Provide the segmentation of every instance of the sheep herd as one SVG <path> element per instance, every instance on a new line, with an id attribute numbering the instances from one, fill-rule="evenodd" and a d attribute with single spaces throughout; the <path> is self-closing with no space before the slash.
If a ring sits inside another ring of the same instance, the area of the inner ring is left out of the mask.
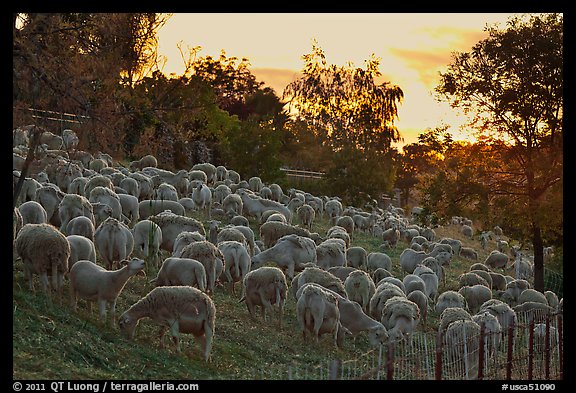
<path id="1" fill-rule="evenodd" d="M 199 339 L 205 361 L 210 359 L 217 320 L 213 294 L 220 286 L 245 302 L 250 317 L 258 324 L 257 305 L 265 322 L 278 308 L 278 325 L 282 326 L 283 308 L 290 295 L 296 303 L 296 315 L 301 336 L 318 341 L 325 333 L 340 348 L 347 336 L 355 337 L 365 331 L 372 346 L 407 338 L 433 314 L 438 317 L 438 329 L 448 337 L 471 336 L 484 325 L 494 341 L 516 317 L 516 313 L 538 310 L 550 313 L 562 312 L 562 302 L 553 291 L 539 292 L 531 288 L 532 261 L 524 252 L 508 245 L 499 226 L 476 235 L 472 220 L 453 216 L 449 223 L 476 247 L 464 246 L 459 239 L 437 237 L 434 228 L 417 225 L 415 220 L 421 210 L 417 206 L 409 213 L 390 204 L 384 210 L 375 204 L 363 209 L 344 205 L 337 197 L 316 196 L 297 189 L 284 190 L 277 184 L 265 184 L 257 176 L 244 181 L 236 171 L 204 162 L 175 173 L 158 167 L 157 159 L 148 155 L 124 167 L 105 154 L 77 150 L 78 138 L 72 130 L 64 130 L 61 136 L 44 132 L 13 212 L 13 237 L 15 254 L 22 261 L 29 290 L 34 290 L 34 274 L 39 276 L 42 288 L 52 302 L 53 291 L 61 298 L 65 280 L 69 280 L 71 307 L 76 311 L 78 298 L 98 303 L 100 321 L 105 322 L 110 307 L 110 323 L 133 338 L 137 322 L 147 317 L 161 326 L 160 346 L 168 329 L 180 352 L 179 334 L 192 334 Z M 157 276 L 150 281 L 156 287 L 116 318 L 115 305 L 127 281 L 144 271 L 157 271 Z M 33 126 L 14 129 L 13 188 L 18 183 Z M 458 276 L 458 288 L 440 291 L 454 258 L 471 263 L 469 271 Z M 370 252 L 352 242 L 360 232 L 381 240 L 380 250 Z M 401 240 L 408 245 L 400 254 L 397 272 L 388 251 L 398 248 Z M 314 222 L 325 217 L 331 226 L 325 233 L 312 232 Z M 479 251 L 491 251 L 483 262 L 479 261 Z M 495 250 L 487 250 L 493 240 L 497 242 Z M 554 250 L 547 248 L 544 255 L 550 256 Z M 242 289 L 237 295 L 236 282 Z"/>

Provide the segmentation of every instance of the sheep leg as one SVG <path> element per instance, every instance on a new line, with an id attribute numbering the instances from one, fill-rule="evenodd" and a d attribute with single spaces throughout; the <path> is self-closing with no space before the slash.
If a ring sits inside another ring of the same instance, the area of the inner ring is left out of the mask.
<path id="1" fill-rule="evenodd" d="M 52 301 L 51 296 L 51 292 L 47 274 L 48 273 L 44 272 L 40 274 L 40 277 L 43 291 L 45 292 L 48 298 L 50 304 Z"/>
<path id="2" fill-rule="evenodd" d="M 164 336 L 168 329 L 169 328 L 165 326 L 161 326 L 159 332 L 160 349 L 164 349 L 165 348 L 164 341 Z"/>
<path id="3" fill-rule="evenodd" d="M 113 329 L 115 325 L 115 317 L 116 305 L 117 299 L 115 299 L 112 301 L 111 308 L 111 325 Z"/>
<path id="4" fill-rule="evenodd" d="M 27 266 L 26 261 L 22 261 L 24 262 L 24 274 L 25 278 L 28 282 L 30 291 L 33 292 L 35 292 L 34 284 L 33 282 L 32 271 Z"/>
<path id="5" fill-rule="evenodd" d="M 70 289 L 70 303 L 72 308 L 74 312 L 77 312 L 77 299 L 75 289 L 72 283 L 71 282 Z"/>
<path id="6" fill-rule="evenodd" d="M 102 299 L 98 299 L 99 313 L 99 318 L 100 322 L 104 323 L 106 319 L 106 300 Z"/>
<path id="7" fill-rule="evenodd" d="M 181 352 L 181 348 L 179 336 L 179 325 L 178 320 L 175 320 L 170 326 L 170 331 L 174 342 L 176 346 L 176 350 L 177 352 Z"/>

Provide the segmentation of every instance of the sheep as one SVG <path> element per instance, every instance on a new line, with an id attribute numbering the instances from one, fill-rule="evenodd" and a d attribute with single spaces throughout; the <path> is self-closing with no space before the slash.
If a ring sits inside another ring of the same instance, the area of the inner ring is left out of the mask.
<path id="1" fill-rule="evenodd" d="M 138 205 L 139 215 L 140 219 L 147 219 L 154 215 L 157 215 L 167 210 L 172 212 L 173 214 L 181 216 L 185 216 L 185 210 L 184 206 L 176 201 L 166 200 L 141 200 Z"/>
<path id="2" fill-rule="evenodd" d="M 550 306 L 557 310 L 559 306 L 559 300 L 557 294 L 549 290 L 545 290 L 544 294 L 547 300 L 549 306 Z"/>
<path id="3" fill-rule="evenodd" d="M 423 279 L 419 276 L 414 274 L 408 274 L 403 278 L 402 282 L 404 289 L 405 294 L 409 294 L 414 291 L 417 290 L 424 292 L 426 291 L 426 284 Z"/>
<path id="4" fill-rule="evenodd" d="M 376 320 L 380 320 L 382 317 L 382 311 L 387 300 L 394 296 L 405 296 L 404 292 L 397 286 L 389 282 L 385 282 L 377 286 L 375 293 L 370 300 L 369 307 L 369 315 Z"/>
<path id="5" fill-rule="evenodd" d="M 273 262 L 280 268 L 286 272 L 287 277 L 291 280 L 294 276 L 295 271 L 300 271 L 310 265 L 314 266 L 317 260 L 316 251 L 316 247 L 313 241 L 308 238 L 295 235 L 288 235 L 279 239 L 273 247 L 267 249 L 252 257 L 252 269 L 257 268 L 268 262 Z"/>
<path id="6" fill-rule="evenodd" d="M 382 268 L 388 271 L 392 271 L 392 263 L 391 259 L 387 254 L 380 252 L 370 252 L 367 256 L 367 261 L 366 266 L 367 270 L 371 271 L 375 271 L 379 268 Z"/>
<path id="7" fill-rule="evenodd" d="M 272 200 L 266 200 L 253 195 L 247 189 L 238 189 L 235 193 L 240 196 L 242 203 L 242 211 L 245 216 L 255 217 L 259 221 L 263 212 L 267 210 L 274 210 L 285 215 L 288 223 L 290 223 L 292 219 L 292 213 L 287 207 L 280 203 Z"/>
<path id="8" fill-rule="evenodd" d="M 108 217 L 103 223 L 99 225 L 95 232 L 94 241 L 96 247 L 102 258 L 107 265 L 108 270 L 113 270 L 114 262 L 123 260 L 128 258 L 133 251 L 134 243 L 134 239 L 132 233 L 128 227 L 114 218 Z"/>
<path id="9" fill-rule="evenodd" d="M 251 270 L 251 260 L 245 245 L 237 241 L 231 240 L 224 241 L 219 241 L 217 246 L 224 258 L 224 269 L 223 273 L 229 283 L 232 294 L 235 294 L 234 286 L 235 282 L 242 282 L 244 277 Z"/>
<path id="10" fill-rule="evenodd" d="M 132 178 L 138 182 L 138 187 L 139 191 L 138 196 L 139 200 L 141 201 L 153 198 L 154 189 L 154 185 L 150 177 L 144 174 L 139 172 L 128 174 L 128 178 Z"/>
<path id="11" fill-rule="evenodd" d="M 444 238 L 439 241 L 440 244 L 447 244 L 451 246 L 454 255 L 459 255 L 462 247 L 462 243 L 461 241 L 457 239 L 448 238 Z"/>
<path id="12" fill-rule="evenodd" d="M 69 221 L 64 233 L 68 235 L 81 235 L 93 241 L 94 241 L 95 228 L 93 222 L 88 217 L 84 216 L 75 217 Z"/>
<path id="13" fill-rule="evenodd" d="M 514 270 L 516 279 L 528 279 L 532 277 L 534 273 L 532 264 L 526 260 L 522 260 L 520 256 L 514 261 L 508 269 L 509 271 Z"/>
<path id="14" fill-rule="evenodd" d="M 18 208 L 23 220 L 23 224 L 44 224 L 48 222 L 47 212 L 41 204 L 35 201 L 28 201 L 21 204 Z"/>
<path id="15" fill-rule="evenodd" d="M 374 270 L 372 274 L 373 281 L 376 283 L 380 281 L 384 278 L 394 276 L 389 271 L 383 268 L 378 268 Z"/>
<path id="16" fill-rule="evenodd" d="M 17 235 L 20 230 L 24 224 L 23 223 L 23 219 L 18 208 L 14 207 L 13 210 L 13 241 L 15 241 Z"/>
<path id="17" fill-rule="evenodd" d="M 484 311 L 476 314 L 472 316 L 473 321 L 476 322 L 482 329 L 482 325 L 484 325 L 484 331 L 486 339 L 487 350 L 489 354 L 493 354 L 498 349 L 501 340 L 502 328 L 499 322 L 497 317 L 492 314 L 488 311 Z"/>
<path id="18" fill-rule="evenodd" d="M 99 172 L 108 167 L 108 163 L 104 160 L 100 158 L 93 158 L 89 163 L 88 168 L 93 171 L 98 173 Z"/>
<path id="19" fill-rule="evenodd" d="M 203 264 L 196 260 L 188 258 L 170 257 L 164 260 L 158 272 L 157 276 L 150 281 L 157 287 L 162 286 L 178 286 L 183 285 L 196 287 L 203 292 L 205 292 L 207 287 L 207 281 L 206 272 Z"/>
<path id="20" fill-rule="evenodd" d="M 435 241 L 436 237 L 436 232 L 431 228 L 427 228 L 429 227 L 425 228 L 421 231 L 421 235 L 427 239 L 427 241 L 431 242 Z"/>
<path id="21" fill-rule="evenodd" d="M 463 225 L 461 229 L 461 232 L 464 236 L 469 238 L 472 239 L 474 234 L 474 231 L 472 227 L 468 225 Z"/>
<path id="22" fill-rule="evenodd" d="M 336 297 L 338 301 L 338 308 L 340 312 L 340 322 L 345 331 L 355 337 L 363 331 L 367 332 L 370 345 L 376 347 L 387 342 L 388 336 L 386 329 L 381 322 L 375 320 L 366 314 L 358 303 L 338 294 L 315 283 L 307 283 L 297 291 L 297 299 L 306 286 L 317 286 Z"/>
<path id="23" fill-rule="evenodd" d="M 165 200 L 178 201 L 179 197 L 178 192 L 175 187 L 171 184 L 164 182 L 157 186 L 154 192 L 154 200 Z"/>
<path id="24" fill-rule="evenodd" d="M 347 230 L 343 228 L 338 226 L 333 226 L 326 231 L 326 238 L 329 239 L 343 239 L 346 244 L 346 248 L 350 247 L 350 235 L 345 231 Z"/>
<path id="25" fill-rule="evenodd" d="M 350 236 L 352 236 L 355 228 L 354 221 L 351 216 L 344 215 L 337 218 L 335 224 L 333 225 L 343 227 Z"/>
<path id="26" fill-rule="evenodd" d="M 346 253 L 346 262 L 347 266 L 350 266 L 359 269 L 367 266 L 367 254 L 366 250 L 362 247 L 358 246 L 347 248 Z"/>
<path id="27" fill-rule="evenodd" d="M 36 189 L 35 200 L 43 206 L 46 211 L 48 222 L 57 227 L 60 227 L 61 223 L 60 218 L 58 212 L 59 205 L 64 197 L 65 193 L 61 191 L 58 187 L 48 184 Z"/>
<path id="28" fill-rule="evenodd" d="M 346 245 L 344 240 L 331 238 L 324 241 L 317 246 L 315 252 L 317 257 L 316 262 L 318 266 L 323 269 L 327 269 L 331 267 L 340 266 L 346 266 Z"/>
<path id="29" fill-rule="evenodd" d="M 135 197 L 138 198 L 140 197 L 140 186 L 139 182 L 135 179 L 131 177 L 126 177 L 120 181 L 119 186 L 126 191 L 127 194 Z"/>
<path id="30" fill-rule="evenodd" d="M 45 292 L 51 300 L 51 294 L 49 290 L 49 286 L 48 275 L 52 276 L 51 289 L 57 291 L 60 296 L 63 285 L 64 275 L 68 270 L 68 262 L 71 252 L 69 243 L 63 234 L 56 228 L 50 224 L 25 224 L 20 230 L 15 240 L 15 248 L 18 255 L 22 260 L 24 265 L 24 276 L 28 281 L 30 290 L 34 291 L 33 279 L 32 274 L 39 274 L 44 292 Z"/>
<path id="31" fill-rule="evenodd" d="M 237 194 L 228 194 L 224 199 L 222 203 L 222 207 L 225 213 L 228 217 L 232 217 L 243 214 L 243 202 L 241 197 Z"/>
<path id="32" fill-rule="evenodd" d="M 421 262 L 421 266 L 422 265 L 429 268 L 435 273 L 437 277 L 439 282 L 442 281 L 445 283 L 445 272 L 444 268 L 440 262 L 434 257 L 427 257 Z"/>
<path id="33" fill-rule="evenodd" d="M 193 232 L 196 231 L 205 237 L 206 233 L 203 224 L 199 221 L 193 218 L 179 215 L 168 212 L 163 212 L 149 217 L 148 218 L 149 220 L 159 225 L 162 232 L 162 238 L 161 249 L 171 252 L 174 250 L 174 242 L 178 234 L 185 231 Z"/>
<path id="34" fill-rule="evenodd" d="M 459 289 L 459 293 L 465 298 L 469 309 L 473 313 L 478 312 L 481 305 L 488 300 L 492 299 L 492 294 L 490 289 L 483 285 L 478 284 L 471 286 L 465 286 Z"/>
<path id="35" fill-rule="evenodd" d="M 404 285 L 403 281 L 398 278 L 391 276 L 390 277 L 386 277 L 381 279 L 380 281 L 376 283 L 376 287 L 377 287 L 384 282 L 392 283 L 402 290 L 405 294 L 409 293 Z"/>
<path id="36" fill-rule="evenodd" d="M 96 263 L 96 253 L 95 246 L 92 240 L 88 238 L 81 235 L 70 235 L 66 237 L 66 238 L 70 245 L 71 254 L 68 261 L 68 268 L 71 269 L 76 262 L 80 260 L 88 260 L 92 262 Z"/>
<path id="37" fill-rule="evenodd" d="M 322 334 L 327 333 L 332 335 L 335 347 L 342 346 L 343 340 L 343 333 L 340 321 L 340 313 L 337 305 L 338 301 L 336 297 L 319 286 L 305 286 L 300 293 L 296 305 L 297 318 L 303 338 L 306 340 L 308 332 L 312 333 L 317 344 Z"/>
<path id="38" fill-rule="evenodd" d="M 353 271 L 358 271 L 358 269 L 352 267 L 342 266 L 333 266 L 335 267 L 328 268 L 327 271 L 339 278 L 342 282 L 345 282 L 350 273 L 355 272 Z"/>
<path id="39" fill-rule="evenodd" d="M 139 320 L 146 317 L 161 325 L 160 336 L 160 347 L 164 348 L 163 339 L 168 328 L 176 345 L 177 352 L 181 351 L 179 333 L 193 334 L 200 343 L 204 360 L 209 361 L 215 329 L 216 308 L 212 300 L 198 289 L 188 286 L 171 286 L 169 287 L 156 287 L 122 314 L 118 322 L 120 329 L 132 339 Z"/>
<path id="40" fill-rule="evenodd" d="M 509 259 L 508 255 L 505 254 L 497 250 L 493 250 L 487 257 L 484 262 L 485 265 L 492 269 L 499 268 L 505 268 L 508 263 Z"/>
<path id="41" fill-rule="evenodd" d="M 228 179 L 228 171 L 225 166 L 220 165 L 216 167 L 216 181 L 224 181 Z"/>
<path id="42" fill-rule="evenodd" d="M 386 327 L 389 336 L 391 340 L 397 340 L 408 337 L 412 333 L 415 331 L 420 319 L 420 312 L 417 304 L 409 300 L 404 296 L 393 296 L 386 301 L 382 310 L 381 322 Z"/>
<path id="43" fill-rule="evenodd" d="M 58 207 L 58 212 L 61 224 L 60 229 L 64 233 L 70 219 L 79 216 L 87 216 L 94 224 L 95 219 L 92 206 L 88 199 L 82 196 L 74 194 L 65 194 L 62 199 Z"/>
<path id="44" fill-rule="evenodd" d="M 259 230 L 260 232 L 260 238 L 264 243 L 267 248 L 273 246 L 277 241 L 277 240 L 286 235 L 293 234 L 300 236 L 311 238 L 311 233 L 306 229 L 279 222 L 273 221 L 271 222 L 267 222 L 261 225 Z"/>
<path id="45" fill-rule="evenodd" d="M 191 183 L 196 180 L 199 180 L 206 184 L 208 183 L 208 178 L 205 171 L 200 170 L 190 170 L 188 173 L 188 178 Z M 191 192 L 190 188 L 189 190 L 189 194 Z"/>
<path id="46" fill-rule="evenodd" d="M 159 267 L 161 257 L 160 250 L 160 246 L 162 242 L 162 230 L 157 224 L 149 220 L 140 220 L 131 230 L 134 241 L 134 252 L 137 257 L 147 260 L 147 258 L 151 258 L 151 261 L 154 266 Z"/>
<path id="47" fill-rule="evenodd" d="M 77 299 L 80 298 L 88 300 L 91 310 L 91 301 L 97 301 L 99 308 L 99 318 L 102 323 L 106 321 L 107 304 L 111 302 L 111 321 L 113 327 L 115 322 L 115 310 L 117 300 L 124 287 L 129 279 L 144 269 L 145 265 L 144 261 L 140 259 L 134 258 L 127 262 L 125 266 L 115 271 L 109 271 L 88 260 L 81 260 L 75 263 L 70 270 L 70 295 L 71 305 L 74 311 L 77 312 Z"/>
<path id="48" fill-rule="evenodd" d="M 443 334 L 452 322 L 465 320 L 466 321 L 472 321 L 472 317 L 468 311 L 463 308 L 457 307 L 449 307 L 445 309 L 440 315 L 440 319 L 438 327 L 438 331 Z"/>
<path id="49" fill-rule="evenodd" d="M 341 216 L 343 212 L 343 208 L 342 204 L 339 200 L 335 199 L 331 199 L 324 204 L 324 210 L 328 216 L 330 225 L 336 225 L 337 219 Z"/>
<path id="50" fill-rule="evenodd" d="M 496 238 L 496 246 L 498 251 L 504 253 L 508 253 L 510 250 L 509 243 L 504 240 L 498 238 L 497 240 Z"/>
<path id="51" fill-rule="evenodd" d="M 191 169 L 191 171 L 199 170 L 205 172 L 205 173 L 207 177 L 207 183 L 205 184 L 212 184 L 217 180 L 216 173 L 217 171 L 216 166 L 210 163 L 206 162 L 202 163 L 200 163 L 193 165 Z M 229 173 L 229 178 L 230 176 L 230 171 Z"/>
<path id="52" fill-rule="evenodd" d="M 466 259 L 474 260 L 478 260 L 478 255 L 477 251 L 470 247 L 463 247 L 460 249 L 460 253 L 459 256 Z"/>
<path id="53" fill-rule="evenodd" d="M 467 308 L 466 300 L 463 295 L 458 292 L 451 290 L 447 290 L 440 294 L 437 299 L 436 303 L 435 308 L 436 313 L 440 315 L 445 309 L 450 308 Z"/>
<path id="54" fill-rule="evenodd" d="M 424 252 L 418 252 L 408 248 L 404 249 L 400 256 L 400 264 L 403 270 L 409 274 L 413 273 L 413 272 L 417 265 L 421 263 L 426 257 L 432 256 L 436 258 L 440 264 L 444 264 L 451 259 L 451 254 L 445 251 L 441 251 L 435 255 L 433 253 L 427 254 Z"/>
<path id="55" fill-rule="evenodd" d="M 546 332 L 547 327 L 546 323 L 536 323 L 533 328 L 534 336 L 534 353 L 544 353 L 547 351 L 553 351 L 557 346 L 559 337 L 557 328 L 553 326 L 548 325 L 548 332 Z M 546 345 L 546 336 L 548 336 L 548 345 Z"/>
<path id="56" fill-rule="evenodd" d="M 217 274 L 217 258 L 224 262 L 224 258 L 220 250 L 213 244 L 205 240 L 203 241 L 194 242 L 184 247 L 180 255 L 181 258 L 195 259 L 202 263 L 206 271 L 207 283 L 207 293 L 213 293 L 214 291 L 216 280 L 220 274 Z"/>
<path id="57" fill-rule="evenodd" d="M 519 297 L 521 293 L 525 290 L 530 288 L 530 284 L 526 280 L 520 279 L 515 279 L 507 284 L 504 294 L 508 296 L 504 296 L 512 303 L 518 302 Z"/>
<path id="58" fill-rule="evenodd" d="M 42 188 L 42 185 L 36 180 L 32 178 L 25 178 L 24 182 L 21 189 L 20 193 L 16 201 L 16 205 L 20 205 L 27 201 L 31 201 L 36 200 L 36 194 L 38 189 Z M 14 180 L 17 182 L 20 176 L 18 173 L 18 176 L 14 176 Z"/>
<path id="59" fill-rule="evenodd" d="M 483 270 L 487 272 L 489 272 L 491 271 L 489 267 L 482 263 L 478 262 L 471 265 L 470 264 L 469 271 L 478 270 Z"/>
<path id="60" fill-rule="evenodd" d="M 239 215 L 234 215 L 230 220 L 230 224 L 236 226 L 242 226 L 249 227 L 249 223 L 248 219 L 243 216 Z"/>
<path id="61" fill-rule="evenodd" d="M 146 155 L 137 160 L 131 161 L 129 165 L 129 170 L 134 171 L 141 170 L 147 167 L 157 167 L 158 165 L 157 159 L 152 155 Z"/>
<path id="62" fill-rule="evenodd" d="M 527 288 L 520 293 L 518 297 L 518 303 L 521 304 L 527 302 L 536 302 L 548 305 L 548 301 L 544 293 L 538 291 L 534 289 L 528 288 Z"/>
<path id="63" fill-rule="evenodd" d="M 290 289 L 296 300 L 296 293 L 304 284 L 313 282 L 333 291 L 345 297 L 347 296 L 343 282 L 339 278 L 324 270 L 316 267 L 306 267 L 303 271 L 296 275 L 292 280 Z"/>
<path id="64" fill-rule="evenodd" d="M 110 190 L 114 190 L 114 186 L 112 182 L 108 177 L 101 175 L 96 175 L 89 178 L 85 185 L 84 190 L 82 195 L 89 197 L 93 189 L 98 186 L 110 189 Z"/>
<path id="65" fill-rule="evenodd" d="M 506 288 L 507 283 L 506 278 L 502 274 L 495 272 L 488 272 L 492 280 L 492 288 L 493 290 L 497 290 L 504 291 Z"/>
<path id="66" fill-rule="evenodd" d="M 188 245 L 194 242 L 208 240 L 202 235 L 196 231 L 191 232 L 189 231 L 184 231 L 179 233 L 174 241 L 174 247 L 172 252 L 172 256 L 176 257 L 180 257 L 183 249 Z M 211 242 L 214 244 L 216 242 Z"/>
<path id="67" fill-rule="evenodd" d="M 240 302 L 245 301 L 251 318 L 256 321 L 256 306 L 260 306 L 263 320 L 266 321 L 266 311 L 272 314 L 272 304 L 278 305 L 279 313 L 279 329 L 282 325 L 283 309 L 287 294 L 287 284 L 285 275 L 279 268 L 264 266 L 255 269 L 249 272 L 244 276 L 243 282 L 242 296 Z"/>
<path id="68" fill-rule="evenodd" d="M 507 331 L 508 327 L 513 324 L 515 325 L 517 320 L 516 313 L 509 305 L 500 300 L 494 298 L 489 300 L 482 304 L 478 312 L 478 313 L 487 312 L 495 316 L 498 320 L 503 331 Z"/>
<path id="69" fill-rule="evenodd" d="M 212 194 L 210 190 L 207 185 L 204 184 L 200 181 L 196 180 L 191 183 L 193 189 L 191 195 L 191 199 L 195 202 L 196 208 L 200 211 L 208 211 L 208 217 L 211 218 L 212 198 Z"/>
<path id="70" fill-rule="evenodd" d="M 374 294 L 376 288 L 370 276 L 365 271 L 357 270 L 350 273 L 344 282 L 344 286 L 347 297 L 351 300 L 359 303 L 364 311 L 367 312 L 370 300 Z"/>
<path id="71" fill-rule="evenodd" d="M 81 176 L 73 179 L 70 183 L 67 189 L 67 193 L 75 194 L 83 196 L 87 196 L 84 192 L 87 183 L 89 179 L 86 177 Z"/>
<path id="72" fill-rule="evenodd" d="M 310 205 L 306 204 L 303 205 L 297 208 L 296 213 L 300 219 L 301 225 L 308 229 L 310 231 L 315 218 L 315 210 Z"/>
<path id="73" fill-rule="evenodd" d="M 458 277 L 459 285 L 460 288 L 466 286 L 479 285 L 483 285 L 487 287 L 489 287 L 488 283 L 484 278 L 477 274 L 472 272 L 465 272 Z"/>
<path id="74" fill-rule="evenodd" d="M 138 198 L 132 195 L 126 194 L 116 194 L 118 195 L 121 207 L 122 215 L 130 220 L 130 226 L 134 226 L 140 219 L 139 212 L 139 203 Z"/>
<path id="75" fill-rule="evenodd" d="M 391 228 L 384 230 L 381 237 L 382 237 L 383 241 L 387 241 L 392 247 L 395 247 L 400 239 L 400 232 L 398 229 L 394 228 Z"/>
<path id="76" fill-rule="evenodd" d="M 459 320 L 451 323 L 447 328 L 444 337 L 444 342 L 447 353 L 451 361 L 463 364 L 456 367 L 466 370 L 465 379 L 476 379 L 478 374 L 478 358 L 480 326 L 472 320 Z"/>
<path id="77" fill-rule="evenodd" d="M 426 324 L 429 304 L 429 297 L 425 293 L 420 290 L 414 290 L 406 295 L 407 299 L 413 302 L 418 306 L 420 314 L 425 325 Z"/>

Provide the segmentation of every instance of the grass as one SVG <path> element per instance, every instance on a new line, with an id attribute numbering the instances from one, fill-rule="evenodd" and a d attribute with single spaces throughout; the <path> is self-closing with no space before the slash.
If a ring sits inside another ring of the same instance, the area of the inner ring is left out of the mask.
<path id="1" fill-rule="evenodd" d="M 251 320 L 244 303 L 238 303 L 240 285 L 236 283 L 237 295 L 233 296 L 222 287 L 218 287 L 213 297 L 216 307 L 216 331 L 210 362 L 203 362 L 199 346 L 189 334 L 181 337 L 183 353 L 176 353 L 172 345 L 161 351 L 158 346 L 158 327 L 148 320 L 141 321 L 133 341 L 124 338 L 116 327 L 98 322 L 96 305 L 91 315 L 84 301 L 79 301 L 78 313 L 73 313 L 68 300 L 68 282 L 65 286 L 62 304 L 57 300 L 51 305 L 36 283 L 36 292 L 32 293 L 24 281 L 21 261 L 15 261 L 13 272 L 13 379 L 128 379 L 132 380 L 155 379 L 238 379 L 287 378 L 285 372 L 290 364 L 315 366 L 333 359 L 354 359 L 370 350 L 366 334 L 362 335 L 353 342 L 347 339 L 343 349 L 335 349 L 327 336 L 323 336 L 319 343 L 304 342 L 298 330 L 294 299 L 289 297 L 284 312 L 284 324 L 279 330 L 276 316 L 265 322 Z M 147 277 L 137 276 L 128 282 L 118 300 L 116 317 L 153 288 L 149 281 L 156 273 L 150 270 Z M 468 270 L 472 262 L 456 258 L 446 270 L 446 283 L 440 285 L 440 291 L 458 288 L 458 275 Z M 482 261 L 488 253 L 481 250 L 478 241 L 463 239 L 455 227 L 436 228 L 437 237 L 453 237 L 462 240 L 464 245 L 476 247 Z M 378 250 L 380 241 L 368 234 L 355 233 L 351 245 L 364 247 L 369 252 Z M 399 264 L 399 255 L 408 244 L 401 242 L 387 253 L 392 257 L 394 276 L 403 277 Z M 430 312 L 426 328 L 421 324 L 418 329 L 425 331 L 435 331 L 437 327 L 437 316 Z M 312 231 L 324 234 L 329 226 L 327 220 L 319 219 L 314 224 Z M 270 378 L 273 370 L 283 373 Z M 195 216 L 205 223 L 208 217 Z M 257 225 L 251 221 L 252 228 L 256 231 Z"/>

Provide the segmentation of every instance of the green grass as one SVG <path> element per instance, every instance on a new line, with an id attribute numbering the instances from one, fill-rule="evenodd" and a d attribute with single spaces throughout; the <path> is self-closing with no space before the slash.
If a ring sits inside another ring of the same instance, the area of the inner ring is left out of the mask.
<path id="1" fill-rule="evenodd" d="M 217 309 L 216 330 L 210 362 L 203 362 L 199 346 L 189 334 L 181 336 L 182 352 L 177 354 L 173 346 L 159 350 L 158 327 L 148 320 L 141 321 L 133 341 L 122 336 L 117 328 L 97 321 L 97 305 L 89 314 L 85 301 L 79 300 L 78 314 L 72 311 L 68 298 L 68 282 L 65 286 L 62 304 L 57 300 L 50 305 L 37 283 L 35 293 L 30 292 L 24 280 L 21 261 L 15 261 L 13 272 L 13 379 L 237 379 L 286 378 L 288 364 L 313 367 L 326 363 L 331 359 L 353 359 L 370 350 L 365 333 L 354 341 L 347 339 L 342 350 L 334 348 L 328 336 L 323 336 L 319 343 L 304 342 L 298 330 L 294 299 L 289 297 L 284 312 L 284 322 L 282 329 L 278 328 L 276 314 L 271 321 L 251 320 L 245 304 L 238 302 L 240 284 L 236 284 L 237 296 L 230 294 L 222 287 L 218 287 L 213 297 Z M 137 276 L 128 282 L 117 303 L 117 316 L 153 288 L 148 280 L 156 275 L 154 271 L 149 271 L 147 277 Z M 446 284 L 440 284 L 440 291 L 457 288 L 458 276 L 469 268 L 472 262 L 456 258 L 446 270 Z M 381 241 L 367 234 L 355 233 L 351 244 L 365 247 L 368 252 L 378 250 Z M 403 277 L 399 264 L 399 255 L 408 244 L 400 242 L 395 249 L 388 252 L 393 261 L 393 273 L 399 278 Z M 436 229 L 438 237 L 449 236 L 461 239 L 465 245 L 479 249 L 479 242 L 463 240 L 454 227 Z M 418 330 L 433 331 L 437 328 L 437 316 L 429 311 L 429 320 L 425 327 L 421 323 Z M 318 219 L 311 230 L 324 235 L 329 226 L 326 219 Z M 208 217 L 196 216 L 205 223 Z M 251 227 L 256 230 L 256 223 L 251 222 Z M 480 261 L 486 256 L 480 251 Z M 278 374 L 271 373 L 278 369 Z"/>

